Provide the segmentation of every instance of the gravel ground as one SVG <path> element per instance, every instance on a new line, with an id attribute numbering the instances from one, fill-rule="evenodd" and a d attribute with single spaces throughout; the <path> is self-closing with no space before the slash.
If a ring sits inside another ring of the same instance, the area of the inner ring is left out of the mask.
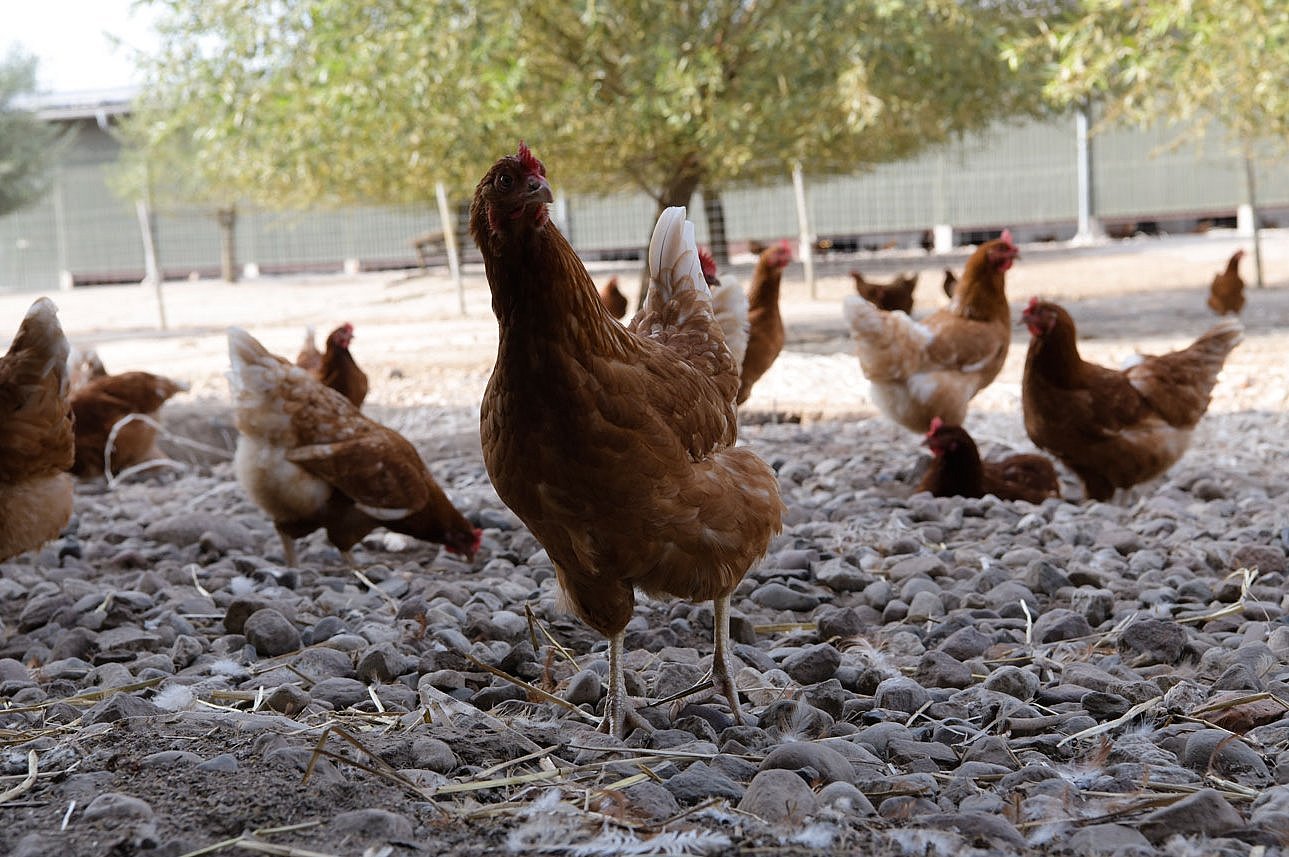
<path id="1" fill-rule="evenodd" d="M 912 494 L 924 457 L 917 438 L 875 417 L 837 309 L 851 265 L 878 272 L 925 265 L 918 311 L 939 305 L 937 266 L 895 254 L 833 261 L 814 301 L 800 281 L 787 283 L 788 349 L 752 396 L 742 437 L 777 469 L 788 511 L 784 532 L 735 593 L 733 630 L 750 725 L 734 726 L 722 705 L 703 699 L 645 709 L 657 730 L 617 743 L 592 729 L 606 668 L 603 639 L 558 610 L 553 569 L 540 547 L 492 492 L 477 447 L 478 402 L 496 340 L 482 281 L 469 277 L 465 320 L 445 278 L 374 275 L 228 286 L 195 282 L 166 286 L 170 333 L 153 333 L 156 301 L 136 288 L 92 289 L 56 296 L 73 340 L 97 347 L 111 370 L 149 368 L 194 382 L 194 392 L 168 405 L 169 449 L 182 463 L 115 484 L 82 483 L 69 532 L 39 552 L 0 565 L 0 853 L 16 856 L 247 853 L 343 855 L 833 853 L 888 855 L 1057 854 L 1277 854 L 1289 839 L 1289 606 L 1285 593 L 1289 514 L 1285 486 L 1289 233 L 1268 234 L 1269 290 L 1250 293 L 1246 341 L 1233 355 L 1187 456 L 1164 477 L 1107 503 L 1080 503 L 1077 482 L 1043 506 Z M 232 480 L 223 326 L 239 322 L 280 352 L 294 355 L 303 323 L 324 329 L 344 318 L 357 324 L 356 356 L 372 377 L 372 414 L 410 435 L 459 506 L 485 530 L 482 550 L 469 566 L 428 545 L 377 531 L 358 548 L 362 578 L 318 534 L 301 541 L 301 568 L 284 569 L 273 529 Z M 1206 283 L 1238 242 L 1230 235 L 1080 249 L 1030 247 L 1008 281 L 1014 305 L 1037 293 L 1063 300 L 1079 323 L 1087 356 L 1106 362 L 1183 345 L 1213 321 L 1202 304 Z M 700 679 L 711 660 L 711 606 L 642 600 L 628 629 L 628 685 L 636 695 L 660 700 Z M 1019 328 L 1004 375 L 977 399 L 967 425 L 988 453 L 1029 449 L 1018 414 L 1025 335 Z M 0 296 L 0 318 L 18 319 L 32 296 Z"/>

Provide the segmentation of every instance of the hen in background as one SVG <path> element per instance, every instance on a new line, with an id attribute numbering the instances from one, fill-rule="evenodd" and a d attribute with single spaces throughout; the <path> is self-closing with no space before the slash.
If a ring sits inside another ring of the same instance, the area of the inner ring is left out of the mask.
<path id="1" fill-rule="evenodd" d="M 944 278 L 942 284 L 942 290 L 947 298 L 952 299 L 958 282 L 958 276 L 950 269 L 946 268 L 944 271 Z"/>
<path id="2" fill-rule="evenodd" d="M 857 294 L 881 309 L 888 311 L 900 311 L 911 314 L 913 304 L 913 295 L 918 279 L 918 273 L 897 275 L 890 283 L 884 284 L 866 280 L 859 270 L 851 270 L 850 275 L 854 281 Z"/>
<path id="3" fill-rule="evenodd" d="M 1238 268 L 1245 251 L 1241 249 L 1236 251 L 1230 258 L 1225 270 L 1214 276 L 1210 289 L 1207 306 L 1218 315 L 1234 314 L 1238 315 L 1243 309 L 1245 302 L 1244 290 L 1245 284 L 1240 275 Z"/>
<path id="4" fill-rule="evenodd" d="M 660 218 L 649 247 L 650 286 L 647 301 L 627 328 L 616 323 L 599 301 L 593 281 L 565 237 L 550 223 L 547 208 L 553 197 L 543 166 L 522 143 L 517 155 L 499 159 L 478 184 L 471 207 L 469 230 L 481 250 L 499 327 L 499 351 L 480 411 L 485 464 L 497 492 L 548 551 L 567 602 L 581 619 L 609 639 L 609 684 L 601 728 L 621 737 L 629 711 L 624 682 L 623 645 L 638 589 L 651 595 L 715 601 L 713 675 L 736 720 L 742 720 L 729 659 L 729 596 L 780 528 L 783 509 L 774 472 L 750 450 L 736 447 L 738 370 L 715 318 L 685 209 L 669 208 Z"/>
<path id="5" fill-rule="evenodd" d="M 350 349 L 354 334 L 354 329 L 351 323 L 344 323 L 332 331 L 328 336 L 320 364 L 315 373 L 319 380 L 326 386 L 337 391 L 357 407 L 361 407 L 368 392 L 368 378 L 353 358 Z"/>
<path id="6" fill-rule="evenodd" d="M 923 443 L 932 451 L 933 461 L 917 488 L 939 497 L 956 496 L 978 498 L 991 494 L 1003 500 L 1023 500 L 1038 505 L 1047 497 L 1060 497 L 1059 478 L 1051 461 L 1042 455 L 1018 453 L 996 461 L 982 461 L 975 441 L 963 427 L 948 425 L 935 417 Z"/>
<path id="7" fill-rule="evenodd" d="M 43 297 L 31 304 L 7 353 L 0 360 L 0 561 L 33 550 L 57 536 L 70 518 L 73 506 L 73 482 L 69 472 L 74 460 L 73 418 L 67 399 L 69 384 L 69 346 L 58 320 L 55 303 Z"/>
<path id="8" fill-rule="evenodd" d="M 72 345 L 70 350 L 69 361 L 69 389 L 74 390 L 97 378 L 107 375 L 107 371 L 100 357 L 94 349 L 82 349 Z"/>
<path id="9" fill-rule="evenodd" d="M 1207 409 L 1213 389 L 1227 356 L 1242 338 L 1242 328 L 1236 319 L 1221 320 L 1186 349 L 1158 356 L 1140 356 L 1136 363 L 1122 372 L 1084 361 L 1078 351 L 1076 326 L 1065 308 L 1034 298 L 1021 316 L 1031 335 L 1022 382 L 1022 401 L 1026 431 L 1034 444 L 1057 457 L 1082 479 L 1088 499 L 1109 500 L 1117 488 L 1127 488 L 1162 474 L 1185 452 L 1193 429 Z"/>
<path id="10" fill-rule="evenodd" d="M 620 320 L 625 317 L 628 309 L 628 301 L 625 295 L 620 291 L 618 277 L 613 275 L 600 290 L 599 295 L 602 302 L 611 315 L 616 319 Z"/>
<path id="11" fill-rule="evenodd" d="M 749 334 L 748 307 L 747 295 L 736 281 L 727 277 L 727 282 L 723 282 L 718 275 L 716 262 L 710 252 L 701 246 L 698 251 L 703 277 L 711 292 L 712 311 L 724 335 L 726 344 L 730 351 L 736 366 L 742 366 L 747 348 Z"/>
<path id="12" fill-rule="evenodd" d="M 106 447 L 114 425 L 135 413 L 148 419 L 131 419 L 122 425 L 112 440 L 111 472 L 116 473 L 142 462 L 167 458 L 156 445 L 158 413 L 163 404 L 177 393 L 188 389 L 188 385 L 146 372 L 137 371 L 99 377 L 71 391 L 69 399 L 75 418 L 75 462 L 71 472 L 82 479 L 104 475 Z"/>
<path id="13" fill-rule="evenodd" d="M 1005 291 L 1005 274 L 1020 253 L 1006 230 L 1001 237 L 982 244 L 969 259 L 950 305 L 917 322 L 904 313 L 882 311 L 857 295 L 845 298 L 843 312 L 856 338 L 861 370 L 870 383 L 874 402 L 887 417 L 913 431 L 926 433 L 934 416 L 957 426 L 964 421 L 969 401 L 996 378 L 1005 361 L 1011 338 L 1010 317 Z"/>
<path id="14" fill-rule="evenodd" d="M 746 352 L 742 363 L 740 383 L 736 402 L 741 405 L 748 399 L 753 386 L 770 368 L 781 352 L 785 341 L 785 331 L 779 307 L 782 272 L 793 259 L 790 247 L 785 240 L 761 251 L 747 291 L 749 332 Z"/>
<path id="15" fill-rule="evenodd" d="M 316 346 L 316 328 L 312 325 L 307 325 L 304 339 L 301 349 L 296 358 L 294 364 L 316 374 L 322 363 L 322 354 Z"/>
<path id="16" fill-rule="evenodd" d="M 244 330 L 233 328 L 228 333 L 231 368 L 229 377 L 239 434 L 234 463 L 237 478 L 253 501 L 270 516 L 281 540 L 286 565 L 297 565 L 294 540 L 323 527 L 329 539 L 352 565 L 351 547 L 378 526 L 442 546 L 469 560 L 480 545 L 480 534 L 450 502 L 410 442 L 396 432 L 364 416 L 355 405 L 304 370 L 272 354 Z"/>

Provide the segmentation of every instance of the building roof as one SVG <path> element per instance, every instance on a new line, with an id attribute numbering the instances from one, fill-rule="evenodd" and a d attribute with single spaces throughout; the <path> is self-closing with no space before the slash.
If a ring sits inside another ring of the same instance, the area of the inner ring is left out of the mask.
<path id="1" fill-rule="evenodd" d="M 42 94 L 15 99 L 14 106 L 34 112 L 38 118 L 48 121 L 62 121 L 120 115 L 130 112 L 131 103 L 138 91 L 138 87 L 127 86 L 104 89 Z"/>

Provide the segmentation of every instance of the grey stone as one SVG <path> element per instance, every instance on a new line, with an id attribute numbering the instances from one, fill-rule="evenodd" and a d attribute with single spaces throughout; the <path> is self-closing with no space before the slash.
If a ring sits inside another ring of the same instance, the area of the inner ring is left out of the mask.
<path id="1" fill-rule="evenodd" d="M 820 598 L 814 595 L 797 591 L 775 582 L 762 585 L 752 592 L 751 598 L 754 602 L 764 607 L 775 610 L 804 611 L 812 610 L 820 604 Z"/>
<path id="2" fill-rule="evenodd" d="M 263 608 L 252 613 L 245 621 L 243 632 L 248 643 L 254 647 L 259 654 L 270 657 L 284 654 L 300 649 L 302 641 L 300 633 L 286 617 L 273 608 Z"/>
<path id="3" fill-rule="evenodd" d="M 1043 613 L 1033 624 L 1033 638 L 1041 643 L 1049 643 L 1078 638 L 1091 634 L 1092 630 L 1089 621 L 1084 615 L 1065 608 L 1056 608 Z"/>
<path id="4" fill-rule="evenodd" d="M 997 668 L 984 680 L 983 685 L 986 689 L 1005 694 L 1023 700 L 1030 700 L 1039 688 L 1039 678 L 1030 671 L 1014 666 L 1006 665 Z"/>
<path id="5" fill-rule="evenodd" d="M 876 811 L 869 799 L 855 785 L 846 782 L 836 781 L 823 787 L 817 794 L 817 804 L 822 807 L 829 807 L 845 815 L 865 817 L 875 815 Z"/>
<path id="6" fill-rule="evenodd" d="M 932 651 L 924 653 L 918 665 L 917 680 L 923 687 L 940 688 L 964 688 L 973 684 L 975 680 L 969 667 L 943 651 Z"/>
<path id="7" fill-rule="evenodd" d="M 1154 848 L 1146 838 L 1134 828 L 1118 824 L 1099 824 L 1075 830 L 1067 841 L 1068 850 L 1073 854 L 1110 855 L 1117 857 L 1133 857 L 1154 854 Z"/>
<path id="8" fill-rule="evenodd" d="M 945 614 L 944 606 L 939 595 L 929 591 L 919 591 L 910 601 L 906 620 L 911 623 L 920 623 L 941 617 Z"/>
<path id="9" fill-rule="evenodd" d="M 896 676 L 883 680 L 877 687 L 874 695 L 876 707 L 913 714 L 932 700 L 930 694 L 913 679 L 902 676 Z"/>
<path id="10" fill-rule="evenodd" d="M 759 767 L 760 772 L 777 769 L 795 771 L 810 769 L 815 775 L 812 779 L 817 779 L 825 783 L 838 782 L 853 782 L 855 778 L 851 764 L 839 751 L 825 744 L 810 742 L 788 742 L 773 748 L 762 761 Z"/>
<path id="11" fill-rule="evenodd" d="M 1179 661 L 1187 641 L 1187 631 L 1182 625 L 1170 621 L 1148 618 L 1142 618 L 1133 622 L 1122 632 L 1118 644 L 1119 650 L 1126 656 L 1132 657 L 1134 663 L 1140 665 L 1159 664 L 1174 665 Z"/>
<path id="12" fill-rule="evenodd" d="M 967 812 L 958 813 L 937 813 L 918 819 L 921 824 L 938 829 L 953 830 L 963 837 L 969 845 L 995 850 L 1000 843 L 1015 848 L 1023 848 L 1027 842 L 1011 822 L 999 815 Z"/>
<path id="13" fill-rule="evenodd" d="M 224 773 L 235 773 L 239 768 L 239 762 L 232 754 L 222 753 L 201 762 L 196 766 L 197 770 L 205 772 Z"/>
<path id="14" fill-rule="evenodd" d="M 669 778 L 665 783 L 666 788 L 682 805 L 689 805 L 715 797 L 721 797 L 733 800 L 741 799 L 745 791 L 743 787 L 724 775 L 700 761 L 691 763 L 684 771 Z"/>
<path id="15" fill-rule="evenodd" d="M 1114 598 L 1113 593 L 1106 589 L 1088 587 L 1084 586 L 1074 590 L 1071 595 L 1071 608 L 1085 618 L 1090 626 L 1097 627 L 1113 616 Z"/>
<path id="16" fill-rule="evenodd" d="M 143 820 L 151 820 L 154 816 L 154 811 L 148 802 L 136 797 L 116 792 L 107 792 L 97 796 L 86 806 L 82 819 L 86 821 L 92 821 L 100 819 L 114 819 L 129 818 Z"/>
<path id="17" fill-rule="evenodd" d="M 159 768 L 184 767 L 197 764 L 201 761 L 201 757 L 192 752 L 177 750 L 169 750 L 151 753 L 145 756 L 139 761 L 143 768 L 161 767 Z"/>
<path id="18" fill-rule="evenodd" d="M 1180 757 L 1181 764 L 1202 775 L 1214 773 L 1245 785 L 1257 786 L 1267 784 L 1270 780 L 1270 774 L 1261 756 L 1239 738 L 1221 730 L 1205 729 L 1190 733 Z"/>
<path id="19" fill-rule="evenodd" d="M 280 685 L 265 698 L 265 705 L 270 709 L 289 716 L 299 713 L 308 705 L 311 700 L 310 694 L 297 686 L 292 684 Z"/>
<path id="20" fill-rule="evenodd" d="M 255 544 L 255 537 L 249 529 L 226 515 L 196 512 L 159 519 L 145 527 L 145 535 L 150 539 L 183 547 L 198 544 L 207 533 L 215 537 L 211 541 L 224 551 L 249 549 Z"/>
<path id="21" fill-rule="evenodd" d="M 822 643 L 805 647 L 789 655 L 782 663 L 782 669 L 797 682 L 804 685 L 814 684 L 832 677 L 840 663 L 840 653 L 830 644 Z"/>
<path id="22" fill-rule="evenodd" d="M 813 574 L 816 581 L 838 592 L 861 591 L 873 580 L 870 575 L 841 558 L 833 558 L 814 565 Z"/>
<path id="23" fill-rule="evenodd" d="M 1140 820 L 1139 829 L 1144 836 L 1152 842 L 1158 844 L 1175 835 L 1200 835 L 1215 837 L 1242 827 L 1244 822 L 1238 811 L 1214 789 L 1205 788 L 1170 805 L 1154 810 Z"/>
<path id="24" fill-rule="evenodd" d="M 815 619 L 819 637 L 823 642 L 835 638 L 846 638 L 858 636 L 864 629 L 864 624 L 857 611 L 852 608 L 844 607 L 821 606 L 815 613 Z"/>
<path id="25" fill-rule="evenodd" d="M 938 650 L 960 661 L 965 661 L 983 654 L 993 645 L 993 640 L 973 626 L 967 626 L 952 633 L 939 644 Z"/>
<path id="26" fill-rule="evenodd" d="M 369 698 L 366 685 L 362 682 L 354 679 L 342 678 L 337 677 L 326 679 L 314 685 L 309 691 L 313 699 L 329 703 L 336 708 L 343 708 L 351 706 Z"/>
<path id="27" fill-rule="evenodd" d="M 652 820 L 665 819 L 675 815 L 681 810 L 677 800 L 665 786 L 651 781 L 646 781 L 631 786 L 623 792 L 632 808 L 642 816 Z"/>
<path id="28" fill-rule="evenodd" d="M 738 805 L 739 810 L 753 814 L 772 824 L 800 824 L 815 813 L 817 802 L 815 794 L 799 775 L 787 770 L 767 769 L 755 774 Z"/>
<path id="29" fill-rule="evenodd" d="M 570 679 L 565 692 L 565 699 L 574 705 L 591 704 L 598 702 L 603 690 L 603 684 L 599 674 L 592 670 L 586 669 L 577 673 Z"/>
<path id="30" fill-rule="evenodd" d="M 428 770 L 447 775 L 451 773 L 458 765 L 457 758 L 449 744 L 441 740 L 427 737 L 420 737 L 413 741 L 411 749 L 414 767 Z"/>
<path id="31" fill-rule="evenodd" d="M 331 818 L 331 825 L 337 833 L 356 837 L 361 841 L 376 841 L 411 845 L 413 841 L 413 827 L 411 821 L 402 815 L 378 808 L 366 808 L 341 813 Z"/>
<path id="32" fill-rule="evenodd" d="M 375 645 L 368 649 L 359 660 L 356 669 L 357 677 L 362 681 L 379 683 L 388 682 L 399 676 L 413 671 L 417 665 L 417 659 L 399 652 L 393 644 L 388 642 Z"/>

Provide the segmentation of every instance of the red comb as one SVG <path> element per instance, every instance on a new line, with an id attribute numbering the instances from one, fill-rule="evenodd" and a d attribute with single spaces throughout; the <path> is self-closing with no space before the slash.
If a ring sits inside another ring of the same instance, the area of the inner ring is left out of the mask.
<path id="1" fill-rule="evenodd" d="M 705 278 L 715 277 L 717 274 L 717 269 L 715 261 L 709 250 L 705 247 L 698 247 L 698 254 L 701 268 Z"/>
<path id="2" fill-rule="evenodd" d="M 1036 296 L 1032 296 L 1027 305 L 1026 311 L 1032 311 L 1037 308 L 1040 299 Z"/>
<path id="3" fill-rule="evenodd" d="M 517 156 L 525 172 L 529 174 L 535 174 L 541 176 L 545 176 L 544 167 L 541 161 L 536 158 L 524 141 L 520 141 Z"/>
<path id="4" fill-rule="evenodd" d="M 944 425 L 943 421 L 938 416 L 931 419 L 930 427 L 927 436 L 931 436 L 937 433 Z"/>
<path id="5" fill-rule="evenodd" d="M 1009 228 L 1005 228 L 999 238 L 1008 245 L 1014 246 L 1013 238 Z"/>

